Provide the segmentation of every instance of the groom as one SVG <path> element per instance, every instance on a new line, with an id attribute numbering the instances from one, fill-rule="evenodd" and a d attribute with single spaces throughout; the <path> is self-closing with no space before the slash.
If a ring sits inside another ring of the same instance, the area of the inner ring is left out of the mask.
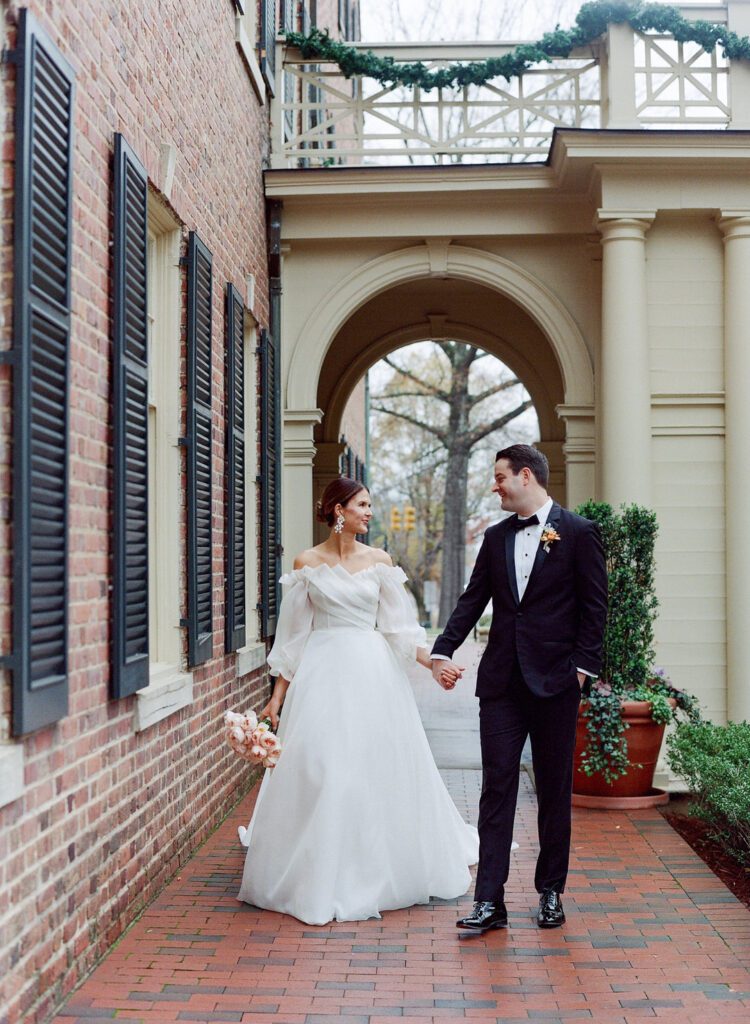
<path id="1" fill-rule="evenodd" d="M 476 692 L 479 699 L 483 781 L 478 820 L 480 851 L 473 912 L 457 922 L 457 927 L 477 932 L 508 925 L 503 891 L 508 875 L 522 748 L 530 735 L 538 804 L 539 853 L 534 883 L 540 895 L 537 923 L 542 928 L 559 927 L 565 920 L 561 897 L 567 876 L 571 828 L 572 766 L 580 692 L 598 675 L 607 607 L 607 573 L 597 525 L 557 505 L 547 494 L 548 464 L 545 455 L 531 446 L 516 443 L 496 454 L 494 492 L 499 495 L 502 509 L 515 514 L 487 530 L 469 583 L 431 652 L 433 676 L 448 690 L 462 671 L 450 660 L 492 600 L 492 620 L 487 647 L 479 665 Z"/>

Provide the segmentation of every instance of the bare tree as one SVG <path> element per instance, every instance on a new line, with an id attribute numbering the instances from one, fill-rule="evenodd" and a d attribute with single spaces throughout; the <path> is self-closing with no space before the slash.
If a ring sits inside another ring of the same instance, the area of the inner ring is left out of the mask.
<path id="1" fill-rule="evenodd" d="M 503 369 L 499 374 L 471 374 L 479 361 L 486 358 L 499 368 L 503 365 L 475 347 L 458 341 L 432 341 L 433 353 L 418 366 L 404 365 L 403 358 L 386 357 L 385 362 L 394 372 L 390 385 L 372 399 L 372 410 L 400 421 L 440 453 L 444 467 L 444 490 L 442 506 L 442 554 L 439 623 L 443 625 L 464 587 L 469 467 L 473 450 L 490 436 L 503 430 L 532 405 L 519 380 Z M 498 402 L 498 396 L 505 396 L 509 401 Z M 479 390 L 471 387 L 478 382 Z"/>

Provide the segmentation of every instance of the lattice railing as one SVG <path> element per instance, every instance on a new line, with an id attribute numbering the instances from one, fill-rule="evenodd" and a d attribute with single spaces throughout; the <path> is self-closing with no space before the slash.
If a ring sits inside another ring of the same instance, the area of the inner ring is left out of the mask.
<path id="1" fill-rule="evenodd" d="M 635 71 L 636 115 L 644 127 L 690 127 L 709 128 L 727 126 L 731 114 L 729 102 L 729 67 L 727 61 L 721 58 L 717 52 L 707 53 L 697 44 L 677 42 L 670 37 L 635 34 Z"/>
<path id="2" fill-rule="evenodd" d="M 274 167 L 350 165 L 544 161 L 555 127 L 588 128 L 717 128 L 731 125 L 730 92 L 731 67 L 715 52 L 707 55 L 699 46 L 652 34 L 644 35 L 630 31 L 625 50 L 601 43 L 554 62 L 534 67 L 518 80 L 497 79 L 487 85 L 427 91 L 396 86 L 385 87 L 370 78 L 344 79 L 336 66 L 309 62 L 290 47 L 279 62 L 283 79 L 275 100 L 273 162 Z M 430 69 L 461 61 L 474 61 L 508 52 L 514 45 L 442 44 L 362 46 L 401 61 L 422 60 Z M 625 55 L 624 67 L 613 67 L 614 54 Z M 622 110 L 631 111 L 623 123 Z M 619 118 L 608 120 L 615 109 Z"/>

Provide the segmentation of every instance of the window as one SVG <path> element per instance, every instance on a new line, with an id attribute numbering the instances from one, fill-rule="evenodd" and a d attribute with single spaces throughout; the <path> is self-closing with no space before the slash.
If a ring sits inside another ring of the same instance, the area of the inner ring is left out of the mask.
<path id="1" fill-rule="evenodd" d="M 147 307 L 148 311 L 148 604 L 149 682 L 147 687 L 138 691 L 137 730 L 144 729 L 192 702 L 192 675 L 183 670 L 182 639 L 180 608 L 180 568 L 184 562 L 184 548 L 179 527 L 183 517 L 180 440 L 181 430 L 180 345 L 181 286 L 179 225 L 161 202 L 151 194 L 148 205 Z"/>
<path id="2" fill-rule="evenodd" d="M 251 314 L 246 311 L 245 320 L 244 396 L 245 476 L 245 576 L 246 644 L 237 653 L 237 676 L 241 677 L 265 665 L 266 645 L 261 640 L 261 618 L 259 614 L 259 600 L 260 594 L 258 548 L 260 540 L 258 527 L 261 490 L 259 483 L 258 432 L 259 393 L 258 388 L 258 333 L 256 324 Z"/>

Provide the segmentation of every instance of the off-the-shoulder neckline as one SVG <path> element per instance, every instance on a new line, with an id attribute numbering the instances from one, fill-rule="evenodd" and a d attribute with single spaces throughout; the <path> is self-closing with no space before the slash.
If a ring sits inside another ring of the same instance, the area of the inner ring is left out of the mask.
<path id="1" fill-rule="evenodd" d="M 315 566 L 304 565 L 299 569 L 294 569 L 287 575 L 299 578 L 314 573 L 323 568 L 327 568 L 331 571 L 339 569 L 348 577 L 355 578 L 365 573 L 380 569 L 387 571 L 399 571 L 406 580 L 406 576 L 400 566 L 390 565 L 384 562 L 376 562 L 362 569 L 355 572 L 350 572 L 344 568 L 340 562 L 333 565 L 325 562 L 322 562 Z"/>

